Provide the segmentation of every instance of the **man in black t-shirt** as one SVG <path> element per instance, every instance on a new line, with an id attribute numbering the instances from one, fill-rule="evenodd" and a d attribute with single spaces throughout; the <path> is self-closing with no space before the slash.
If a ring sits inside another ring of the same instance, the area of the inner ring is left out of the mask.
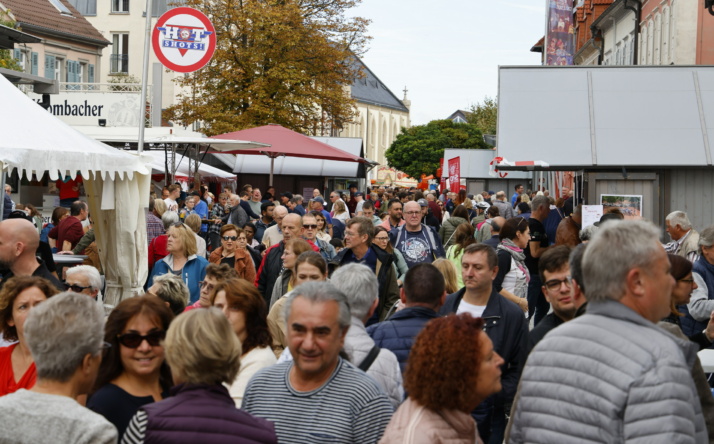
<path id="1" fill-rule="evenodd" d="M 532 211 L 531 217 L 528 222 L 530 230 L 531 239 L 528 248 L 525 249 L 525 262 L 530 274 L 530 280 L 528 288 L 529 320 L 535 313 L 534 326 L 538 324 L 549 311 L 549 304 L 542 293 L 541 288 L 542 284 L 539 273 L 539 259 L 548 247 L 549 244 L 547 235 L 543 223 L 550 211 L 548 198 L 544 196 L 536 196 L 533 200 L 531 206 Z"/>

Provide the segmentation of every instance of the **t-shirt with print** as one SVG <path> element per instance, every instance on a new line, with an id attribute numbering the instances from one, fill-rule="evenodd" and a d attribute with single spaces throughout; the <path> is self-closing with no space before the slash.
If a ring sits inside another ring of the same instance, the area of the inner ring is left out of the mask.
<path id="1" fill-rule="evenodd" d="M 549 244 L 548 238 L 543 224 L 538 220 L 534 218 L 529 218 L 528 223 L 531 237 L 530 242 L 539 242 L 542 248 L 547 248 Z M 530 251 L 530 244 L 525 250 L 525 263 L 531 276 L 537 276 L 539 271 L 539 258 L 532 258 Z"/>
<path id="2" fill-rule="evenodd" d="M 427 228 L 423 226 L 421 230 L 416 232 L 412 232 L 405 229 L 400 241 L 395 247 L 401 252 L 409 268 L 421 263 L 432 263 L 434 260 L 434 252 L 428 238 Z"/>

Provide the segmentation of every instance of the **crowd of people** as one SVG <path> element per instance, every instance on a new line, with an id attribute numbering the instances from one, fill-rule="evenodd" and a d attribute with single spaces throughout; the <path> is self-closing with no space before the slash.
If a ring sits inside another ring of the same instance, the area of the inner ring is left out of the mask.
<path id="1" fill-rule="evenodd" d="M 682 210 L 667 215 L 665 228 L 672 241 L 662 245 L 659 228 L 644 220 L 628 220 L 615 208 L 594 225 L 582 228 L 582 208 L 565 189 L 556 201 L 546 191 L 528 192 L 519 184 L 510 199 L 505 191 L 470 194 L 391 188 L 324 193 L 316 188 L 309 197 L 246 185 L 239 190 L 213 194 L 203 186 L 187 193 L 176 183 L 151 196 L 146 217 L 149 275 L 144 294 L 110 305 L 103 300 L 102 264 L 94 261 L 57 272 L 51 252 L 88 252 L 93 236 L 86 203 L 67 197 L 49 230 L 19 203 L 0 224 L 0 442 L 145 443 L 241 442 L 246 443 L 462 443 L 591 442 L 704 443 L 714 436 L 714 396 L 696 353 L 714 342 L 714 226 L 697 232 Z"/>

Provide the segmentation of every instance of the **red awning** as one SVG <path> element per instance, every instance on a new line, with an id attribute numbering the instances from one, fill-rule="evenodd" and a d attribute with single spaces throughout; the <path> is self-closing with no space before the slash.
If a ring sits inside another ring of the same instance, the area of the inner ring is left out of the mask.
<path id="1" fill-rule="evenodd" d="M 280 156 L 298 157 L 352 162 L 369 163 L 366 159 L 354 155 L 296 132 L 275 124 L 268 125 L 214 136 L 211 138 L 224 139 L 241 139 L 250 140 L 271 145 L 267 147 L 262 147 L 232 151 L 222 151 L 222 153 L 253 155 L 264 155 L 274 158 Z"/>

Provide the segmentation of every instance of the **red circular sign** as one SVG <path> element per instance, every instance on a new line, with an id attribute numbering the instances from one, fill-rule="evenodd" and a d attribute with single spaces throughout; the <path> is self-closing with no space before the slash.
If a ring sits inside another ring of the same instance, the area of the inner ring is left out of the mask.
<path id="1" fill-rule="evenodd" d="M 195 9 L 186 7 L 177 7 L 166 12 L 158 20 L 152 31 L 152 45 L 154 52 L 161 63 L 167 68 L 177 72 L 188 73 L 199 70 L 209 62 L 216 48 L 216 32 L 210 20 L 201 12 Z"/>

